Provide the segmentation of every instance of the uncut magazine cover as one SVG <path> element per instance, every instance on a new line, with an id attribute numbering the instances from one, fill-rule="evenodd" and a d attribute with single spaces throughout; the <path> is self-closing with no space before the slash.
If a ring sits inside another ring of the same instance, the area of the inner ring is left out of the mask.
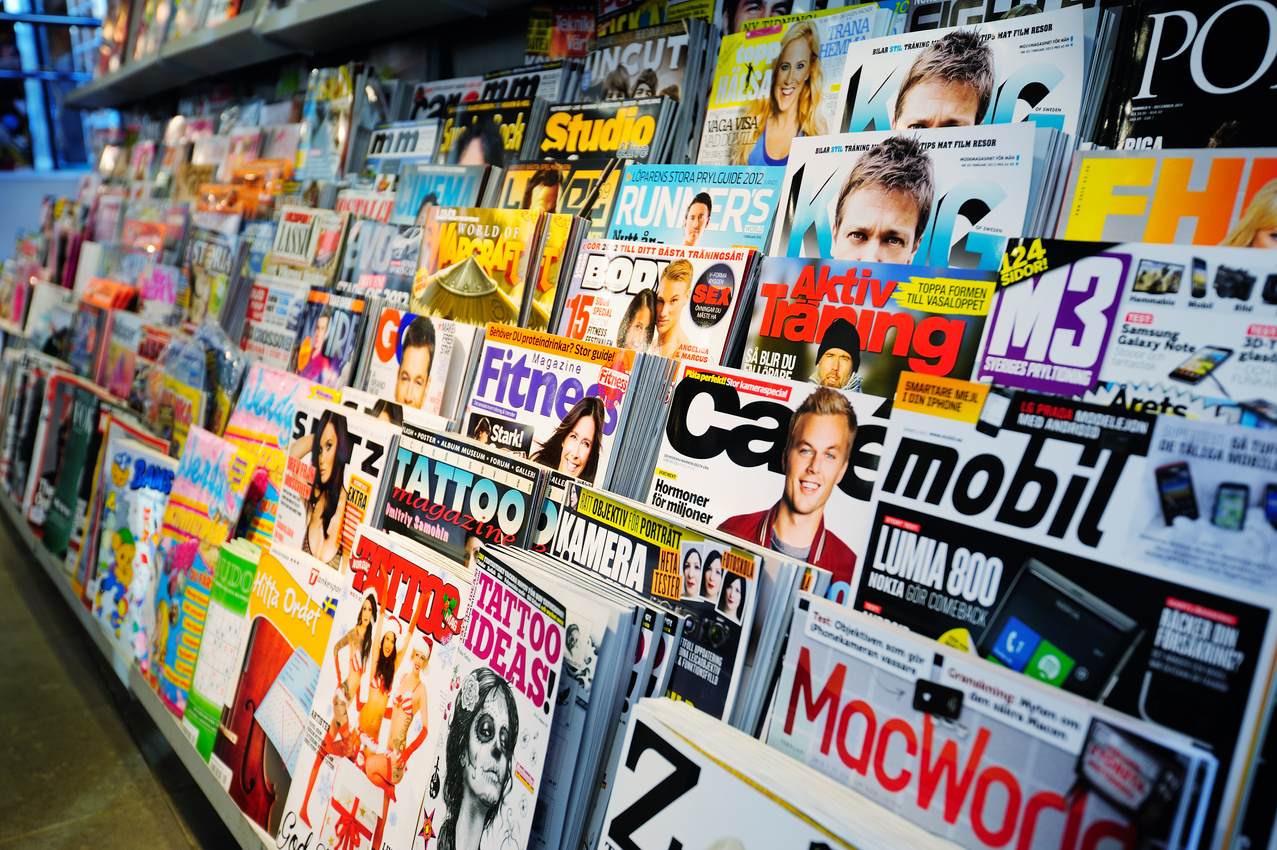
<path id="1" fill-rule="evenodd" d="M 1066 240 L 1220 245 L 1230 247 L 1273 247 L 1266 224 L 1277 211 L 1277 156 L 1272 148 L 1080 151 L 1074 155 L 1055 236 Z"/>
<path id="2" fill-rule="evenodd" d="M 409 542 L 361 525 L 354 538 L 355 552 L 323 656 L 278 835 L 279 846 L 339 847 L 348 835 L 362 846 L 406 850 L 412 846 L 421 802 L 429 788 L 436 758 L 442 758 L 452 696 L 449 683 L 459 661 L 460 633 L 469 621 L 470 584 L 461 571 L 447 570 Z"/>
<path id="3" fill-rule="evenodd" d="M 642 163 L 659 162 L 670 127 L 670 120 L 676 104 L 665 96 L 624 100 L 611 100 L 587 103 L 557 104 L 551 106 L 536 154 L 547 159 L 561 161 L 576 159 L 583 155 L 591 157 L 619 157 Z"/>
<path id="4" fill-rule="evenodd" d="M 905 374 L 896 398 L 874 493 L 874 513 L 866 559 L 857 572 L 855 607 L 1117 710 L 1193 737 L 1219 758 L 1219 777 L 1210 796 L 1204 846 L 1229 847 L 1270 694 L 1274 653 L 1273 598 L 1252 586 L 1244 588 L 1164 561 L 1148 563 L 1130 555 L 1131 508 L 1150 499 L 1148 479 L 1157 477 L 1149 456 L 1159 440 L 1153 423 L 1184 424 L 1181 420 L 1017 392 L 1008 399 L 990 394 L 986 385 Z M 1173 497 L 1183 489 L 1171 480 L 1167 486 Z"/>
<path id="5" fill-rule="evenodd" d="M 808 555 L 798 558 L 832 573 L 828 597 L 843 604 L 850 603 L 854 567 L 864 560 L 873 485 L 881 460 L 880 448 L 885 441 L 891 404 L 886 398 L 717 368 L 683 364 L 676 379 L 647 500 L 648 504 L 765 547 L 802 548 L 792 536 L 807 534 Z M 785 542 L 778 531 L 782 526 L 792 537 Z M 816 519 L 815 527 L 794 521 Z"/>
<path id="6" fill-rule="evenodd" d="M 935 29 L 892 36 L 849 46 L 840 80 L 841 104 L 831 132 L 884 131 L 943 125 L 998 124 L 1026 121 L 1076 136 L 1081 109 L 1084 74 L 1083 10 L 1078 6 L 1031 16 L 984 23 L 971 29 Z M 992 67 L 987 91 L 964 85 L 955 87 L 962 93 L 944 89 L 939 106 L 926 94 L 943 84 L 921 73 L 933 57 Z M 920 73 L 916 83 L 900 97 L 901 86 L 911 77 L 916 65 Z"/>
<path id="7" fill-rule="evenodd" d="M 426 220 L 419 265 L 413 285 L 410 304 L 413 312 L 478 325 L 494 322 L 517 324 L 524 315 L 529 278 L 535 279 L 543 234 L 543 213 L 530 210 L 436 207 L 430 210 Z"/>
<path id="8" fill-rule="evenodd" d="M 343 574 L 349 570 L 357 526 L 370 520 L 401 431 L 389 422 L 314 397 L 297 400 L 272 539 L 312 555 Z"/>
<path id="9" fill-rule="evenodd" d="M 1277 396 L 1277 260 L 1264 251 L 1176 245 L 1091 243 L 1045 240 L 1018 240 L 1011 244 L 989 316 L 975 380 L 991 379 L 1004 386 L 1081 397 L 1101 382 L 1171 399 L 1183 391 L 1207 404 L 1262 403 Z"/>
<path id="10" fill-rule="evenodd" d="M 763 566 L 761 558 L 720 538 L 708 537 L 663 517 L 578 484 L 568 484 L 556 534 L 546 552 L 551 557 L 578 568 L 602 574 L 645 597 L 672 606 L 685 619 L 696 623 L 685 627 L 666 695 L 689 703 L 713 717 L 728 720 L 739 695 Z M 703 570 L 703 566 L 721 561 L 719 571 Z M 608 545 L 594 546 L 590 541 L 605 538 Z"/>
<path id="11" fill-rule="evenodd" d="M 435 165 L 423 163 L 406 164 L 399 173 L 395 195 L 395 203 L 389 219 L 391 224 L 424 226 L 429 210 L 435 206 L 456 207 L 469 207 L 480 203 L 489 171 L 488 165 Z"/>
<path id="12" fill-rule="evenodd" d="M 1193 850 L 1197 847 L 1217 760 L 1192 740 L 1033 681 L 1002 667 L 808 595 L 800 597 L 764 740 L 778 749 L 906 818 L 970 850 L 1007 846 L 1050 850 L 1070 845 L 1066 835 L 1083 823 L 1086 835 L 1123 836 L 1114 846 L 1157 846 Z M 932 764 L 975 778 L 974 787 L 1005 789 L 1005 797 L 970 792 L 971 784 L 939 783 L 939 790 L 928 779 Z M 910 743 L 906 753 L 890 742 L 893 733 Z M 841 717 L 864 717 L 864 722 L 842 720 L 836 747 L 831 745 Z M 895 771 L 865 769 L 871 763 L 897 765 Z"/>
<path id="13" fill-rule="evenodd" d="M 837 132 L 836 118 L 840 110 L 839 84 L 850 44 L 884 34 L 881 22 L 886 16 L 877 6 L 865 5 L 850 9 L 830 9 L 746 22 L 741 32 L 724 36 L 720 45 L 698 156 L 700 165 L 785 166 L 789 153 L 788 146 L 774 137 L 769 141 L 766 131 L 769 123 L 779 117 L 778 105 L 793 100 L 792 87 L 801 86 L 797 108 L 798 135 L 813 136 Z M 795 56 L 809 60 L 809 67 L 791 74 Z"/>
<path id="14" fill-rule="evenodd" d="M 1270 122 L 1262 116 L 1277 108 L 1277 72 L 1272 59 L 1277 46 L 1277 8 L 1269 0 L 1241 3 L 1212 0 L 1203 3 L 1184 0 L 1141 0 L 1125 13 L 1117 39 L 1118 49 L 1107 112 L 1108 124 L 1094 141 L 1108 148 L 1166 148 L 1247 147 L 1273 144 Z"/>
<path id="15" fill-rule="evenodd" d="M 471 551 L 468 540 L 526 548 L 537 527 L 544 469 L 499 450 L 436 433 L 406 421 L 384 492 L 384 497 L 376 512 L 378 527 L 407 537 L 459 563 L 465 563 Z"/>
<path id="16" fill-rule="evenodd" d="M 619 425 L 627 413 L 626 394 L 634 363 L 635 353 L 493 323 L 489 325 L 477 368 L 477 373 L 460 430 L 466 436 L 529 459 L 587 483 L 604 484 L 615 451 Z"/>
<path id="17" fill-rule="evenodd" d="M 593 201 L 588 211 L 591 217 L 588 234 L 590 238 L 605 238 L 612 214 L 611 210 L 617 196 L 626 167 L 623 160 L 600 157 L 557 162 L 537 160 L 511 163 L 505 170 L 502 185 L 495 206 L 506 209 L 532 209 L 540 211 L 584 215 L 587 202 Z"/>
<path id="18" fill-rule="evenodd" d="M 566 338 L 707 364 L 717 364 L 724 358 L 736 317 L 750 306 L 742 303 L 742 292 L 746 290 L 753 252 L 746 249 L 718 249 L 592 239 L 581 246 L 556 332 Z"/>
<path id="19" fill-rule="evenodd" d="M 648 27 L 642 31 L 598 38 L 586 58 L 581 83 L 581 100 L 597 102 L 612 99 L 647 98 L 665 95 L 676 102 L 691 101 L 691 93 L 683 90 L 689 82 L 685 77 L 689 62 L 689 38 L 687 25 L 681 22 Z"/>
<path id="20" fill-rule="evenodd" d="M 868 262 L 857 264 L 828 260 L 764 257 L 741 367 L 751 372 L 892 397 L 903 370 L 965 379 L 970 378 L 996 284 L 996 274 L 972 269 L 932 268 Z"/>
<path id="21" fill-rule="evenodd" d="M 746 247 L 765 252 L 781 195 L 784 173 L 782 168 L 763 166 L 698 166 L 631 165 L 626 171 L 606 229 L 606 238 L 634 242 L 646 242 L 714 248 Z"/>
<path id="22" fill-rule="evenodd" d="M 1008 239 L 1022 235 L 1028 209 L 1034 147 L 1034 130 L 1031 122 L 983 127 L 960 127 L 900 132 L 868 132 L 794 140 L 771 244 L 771 255 L 918 264 L 940 267 L 997 269 Z M 885 196 L 897 212 L 883 224 L 874 220 L 875 201 Z M 913 189 L 882 189 L 885 180 Z"/>

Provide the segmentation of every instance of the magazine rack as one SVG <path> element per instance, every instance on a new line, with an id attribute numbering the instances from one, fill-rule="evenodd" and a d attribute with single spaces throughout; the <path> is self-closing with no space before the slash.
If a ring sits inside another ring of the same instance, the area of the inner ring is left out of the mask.
<path id="1" fill-rule="evenodd" d="M 332 50 L 346 52 L 354 45 L 396 38 L 423 28 L 466 18 L 480 18 L 519 4 L 523 0 L 306 0 L 297 0 L 287 7 L 259 14 L 252 10 L 215 26 L 201 29 L 162 46 L 157 56 L 125 62 L 118 71 L 105 74 L 67 94 L 65 106 L 77 108 L 109 108 L 177 89 L 195 80 L 232 71 L 296 54 L 314 54 Z"/>
<path id="2" fill-rule="evenodd" d="M 26 547 L 30 554 L 47 574 L 98 650 L 135 700 L 143 707 L 243 850 L 270 850 L 274 846 L 241 812 L 228 793 L 220 785 L 177 721 L 143 677 L 137 665 L 119 655 L 109 642 L 100 625 L 73 592 L 68 579 L 61 566 L 40 543 L 22 515 L 20 506 L 13 501 L 7 493 L 0 492 L 0 506 L 10 528 Z"/>

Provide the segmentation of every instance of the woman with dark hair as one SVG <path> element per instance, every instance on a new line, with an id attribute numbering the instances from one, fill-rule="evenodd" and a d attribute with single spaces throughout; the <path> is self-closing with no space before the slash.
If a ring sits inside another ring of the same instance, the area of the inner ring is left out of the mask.
<path id="1" fill-rule="evenodd" d="M 295 440 L 289 451 L 292 457 L 300 459 L 309 454 L 313 473 L 309 497 L 305 503 L 305 521 L 301 549 L 337 570 L 342 568 L 343 551 L 341 534 L 345 508 L 345 467 L 351 456 L 351 442 L 348 434 L 346 416 L 331 410 L 324 410 L 312 433 Z"/>
<path id="2" fill-rule="evenodd" d="M 327 755 L 354 758 L 359 749 L 359 738 L 349 726 L 349 703 L 358 694 L 360 680 L 369 660 L 374 640 L 372 625 L 378 620 L 378 605 L 375 595 L 370 593 L 363 600 L 356 624 L 333 646 L 333 657 L 338 685 L 333 701 L 333 718 L 317 754 L 300 811 L 301 819 L 311 826 L 307 813 L 307 808 L 320 766 Z M 347 649 L 347 662 L 343 668 L 342 649 Z"/>
<path id="3" fill-rule="evenodd" d="M 721 553 L 712 549 L 706 556 L 703 569 L 701 594 L 703 598 L 711 602 L 717 602 L 723 581 L 723 563 Z"/>
<path id="4" fill-rule="evenodd" d="M 369 779 L 384 792 L 382 814 L 373 837 L 372 848 L 380 847 L 382 832 L 391 802 L 396 796 L 395 787 L 402 781 L 408 760 L 424 742 L 428 731 L 428 706 L 426 688 L 421 678 L 433 652 L 433 642 L 427 637 L 421 635 L 408 639 L 411 650 L 411 668 L 402 678 L 387 708 L 391 725 L 388 748 L 384 750 L 365 748 L 365 772 Z M 416 717 L 421 719 L 418 732 L 409 744 L 407 735 Z"/>
<path id="5" fill-rule="evenodd" d="M 512 690 L 505 680 L 488 668 L 478 668 L 468 675 L 462 685 L 448 730 L 445 748 L 447 768 L 443 791 L 443 800 L 447 815 L 438 833 L 438 850 L 479 850 L 486 829 L 492 824 L 511 785 L 514 749 L 519 735 L 518 709 Z"/>
<path id="6" fill-rule="evenodd" d="M 377 656 L 370 671 L 368 697 L 366 701 L 360 702 L 358 695 L 353 699 L 359 710 L 359 733 L 365 760 L 374 754 L 385 754 L 385 748 L 380 743 L 381 724 L 387 716 L 387 709 L 396 669 L 407 650 L 408 643 L 404 639 L 403 646 L 399 646 L 404 630 L 403 626 L 393 615 L 385 614 L 378 625 L 378 634 L 373 644 L 377 647 Z"/>
<path id="7" fill-rule="evenodd" d="M 647 350 L 651 345 L 656 325 L 657 299 L 655 289 L 644 289 L 636 293 L 626 310 L 619 328 L 616 343 L 617 347 L 641 352 Z"/>
<path id="8" fill-rule="evenodd" d="M 491 436 L 492 428 L 490 420 L 486 417 L 481 416 L 475 423 L 472 430 L 471 435 L 475 440 L 481 443 L 488 444 L 491 442 Z"/>
<path id="9" fill-rule="evenodd" d="M 603 437 L 605 409 L 603 402 L 598 397 L 590 396 L 578 401 L 552 433 L 531 456 L 532 461 L 557 470 L 562 473 L 592 483 L 596 475 Z"/>
<path id="10" fill-rule="evenodd" d="M 745 605 L 746 586 L 744 577 L 734 573 L 730 573 L 725 576 L 722 597 L 718 605 L 718 611 L 737 622 L 741 622 L 743 612 Z"/>
<path id="11" fill-rule="evenodd" d="M 403 409 L 401 404 L 385 399 L 378 399 L 371 409 L 371 415 L 376 418 L 380 419 L 397 427 L 402 427 L 403 421 Z"/>
<path id="12" fill-rule="evenodd" d="M 683 563 L 683 584 L 681 598 L 694 600 L 699 599 L 702 585 L 702 557 L 699 549 L 693 547 L 688 549 L 684 556 Z"/>

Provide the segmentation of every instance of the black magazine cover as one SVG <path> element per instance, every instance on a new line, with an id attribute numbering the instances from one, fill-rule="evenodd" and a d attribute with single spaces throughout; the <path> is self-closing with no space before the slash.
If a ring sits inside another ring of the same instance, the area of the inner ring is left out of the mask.
<path id="1" fill-rule="evenodd" d="M 461 104 L 449 112 L 450 121 L 446 119 L 436 161 L 443 164 L 460 165 L 491 165 L 503 168 L 508 162 L 533 156 L 534 146 L 540 137 L 546 106 L 544 99 L 534 98 Z"/>

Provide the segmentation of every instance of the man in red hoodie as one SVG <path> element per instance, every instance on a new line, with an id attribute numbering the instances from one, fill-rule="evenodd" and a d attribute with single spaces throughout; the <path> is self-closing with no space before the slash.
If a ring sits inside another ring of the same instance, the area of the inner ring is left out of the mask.
<path id="1" fill-rule="evenodd" d="M 780 500 L 768 510 L 731 517 L 718 526 L 720 530 L 774 550 L 794 559 L 827 569 L 833 574 L 832 582 L 850 582 L 855 565 L 855 556 L 848 546 L 826 528 L 823 515 L 826 502 L 847 471 L 857 426 L 855 413 L 845 395 L 831 388 L 820 387 L 801 403 L 790 419 L 787 441 L 782 459 L 785 481 Z"/>

